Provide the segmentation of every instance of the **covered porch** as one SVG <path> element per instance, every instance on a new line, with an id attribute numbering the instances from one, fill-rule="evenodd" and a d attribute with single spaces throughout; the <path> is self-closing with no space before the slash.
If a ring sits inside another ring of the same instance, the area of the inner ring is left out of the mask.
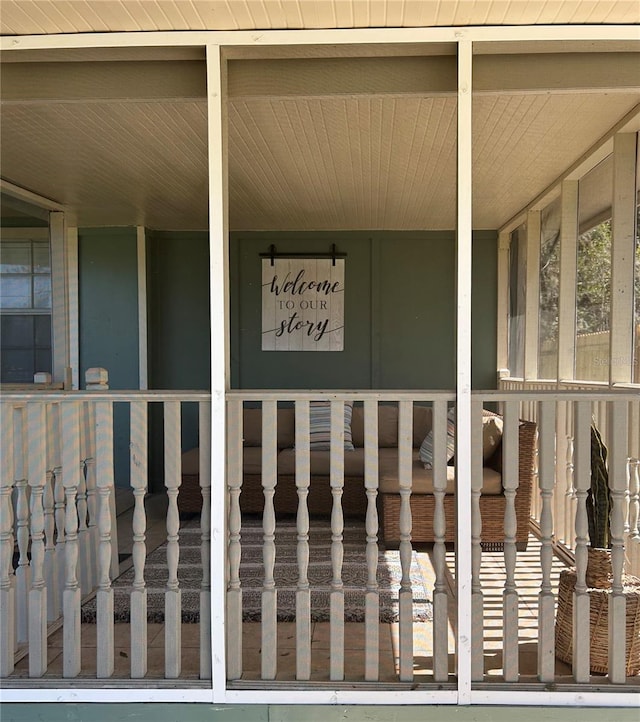
<path id="1" fill-rule="evenodd" d="M 2 182 L 4 195 L 47 208 L 51 245 L 51 376 L 43 386 L 2 387 L 1 655 L 3 691 L 11 701 L 100 700 L 297 704 L 489 704 L 633 706 L 638 695 L 640 536 L 640 378 L 637 365 L 640 269 L 637 234 L 639 100 L 635 26 L 559 34 L 549 31 L 425 29 L 323 35 L 163 34 L 147 39 L 98 40 L 89 64 L 86 41 L 3 42 L 3 54 L 16 56 L 7 76 L 9 163 L 15 182 Z M 268 347 L 263 268 L 278 255 L 320 259 L 329 270 L 345 256 L 342 348 Z M 597 621 L 591 620 L 595 596 L 588 580 L 588 498 L 593 474 L 592 423 L 607 447 L 611 570 Z M 35 146 L 24 121 L 69 134 L 71 108 L 87 139 L 83 154 L 92 175 L 79 196 L 70 179 L 55 202 L 58 160 L 42 135 Z M 81 373 L 96 350 L 133 373 L 134 383 L 88 388 Z M 579 261 L 596 245 L 609 280 L 582 303 L 587 276 Z M 67 79 L 50 90 L 33 68 Z M 113 290 L 127 285 L 129 306 L 117 307 Z M 108 223 L 134 228 L 132 244 L 124 231 L 102 233 Z M 37 186 L 38 155 L 53 157 Z M 139 160 L 126 183 L 119 182 L 134 151 Z M 171 160 L 144 172 L 146 156 Z M 94 70 L 108 85 L 84 82 Z"/>

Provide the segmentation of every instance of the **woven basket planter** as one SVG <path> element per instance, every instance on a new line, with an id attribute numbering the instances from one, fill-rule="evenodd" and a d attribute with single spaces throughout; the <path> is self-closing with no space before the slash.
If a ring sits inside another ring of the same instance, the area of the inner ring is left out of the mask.
<path id="1" fill-rule="evenodd" d="M 590 600 L 590 672 L 597 674 L 608 674 L 608 623 L 609 599 L 612 593 L 610 579 L 610 559 L 608 570 L 605 563 L 594 562 L 595 566 L 590 563 L 588 583 L 600 580 L 604 588 L 588 587 L 588 593 Z M 556 657 L 566 663 L 573 664 L 573 599 L 577 576 L 574 568 L 560 572 L 555 634 Z M 633 676 L 640 673 L 640 579 L 630 575 L 623 575 L 624 594 L 626 601 L 626 626 L 625 633 L 626 655 L 626 676 Z"/>

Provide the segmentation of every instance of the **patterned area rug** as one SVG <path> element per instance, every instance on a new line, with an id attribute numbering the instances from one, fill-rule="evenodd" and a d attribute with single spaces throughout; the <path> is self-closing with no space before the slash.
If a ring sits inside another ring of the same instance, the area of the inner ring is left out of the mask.
<path id="1" fill-rule="evenodd" d="M 345 602 L 345 621 L 363 623 L 365 611 L 364 603 L 367 578 L 365 524 L 348 520 L 344 527 L 342 577 Z M 256 519 L 244 519 L 241 534 L 242 551 L 240 576 L 243 593 L 243 620 L 259 622 L 261 613 L 261 596 L 264 573 L 262 553 L 263 541 L 262 522 Z M 308 575 L 311 591 L 312 621 L 328 621 L 330 587 L 332 576 L 330 522 L 312 521 L 309 534 L 310 557 Z M 297 531 L 294 521 L 278 521 L 276 529 L 276 558 L 274 576 L 278 593 L 278 621 L 294 621 L 296 587 L 298 580 L 297 557 Z M 182 619 L 184 623 L 197 623 L 199 619 L 199 593 L 202 580 L 199 519 L 187 523 L 180 530 L 180 554 L 178 576 L 182 594 Z M 380 597 L 380 621 L 386 623 L 398 621 L 398 591 L 402 575 L 398 550 L 385 550 L 380 544 L 377 573 Z M 149 554 L 145 567 L 145 580 L 147 587 L 148 622 L 164 622 L 164 590 L 168 576 L 165 544 Z M 410 573 L 413 600 L 414 622 L 431 620 L 432 608 L 415 550 L 412 554 Z M 129 622 L 129 597 L 134 577 L 133 567 L 112 582 L 115 592 L 115 620 Z M 95 600 L 90 600 L 82 609 L 82 622 L 95 622 Z"/>

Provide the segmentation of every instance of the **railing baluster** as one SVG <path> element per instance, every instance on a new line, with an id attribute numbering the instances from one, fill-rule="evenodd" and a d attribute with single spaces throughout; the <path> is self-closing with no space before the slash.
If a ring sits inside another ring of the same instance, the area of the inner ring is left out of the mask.
<path id="1" fill-rule="evenodd" d="M 263 527 L 263 552 L 264 574 L 261 608 L 262 657 L 261 662 L 261 678 L 265 680 L 274 680 L 277 673 L 277 592 L 274 577 L 275 553 L 275 535 L 276 523 L 273 498 L 277 481 L 277 407 L 276 401 L 263 401 L 262 406 L 262 483 L 264 496 Z"/>
<path id="2" fill-rule="evenodd" d="M 98 560 L 97 617 L 97 678 L 107 678 L 113 675 L 114 668 L 114 593 L 111 584 L 112 556 L 113 552 L 112 539 L 112 496 L 114 492 L 113 418 L 113 403 L 109 401 L 98 401 L 95 406 L 96 442 L 96 485 L 98 496 L 98 531 L 99 537 Z"/>
<path id="3" fill-rule="evenodd" d="M 78 520 L 76 504 L 77 491 L 80 480 L 79 417 L 78 402 L 68 401 L 62 404 L 61 412 L 62 440 L 62 472 L 65 500 L 65 586 L 63 594 L 63 612 L 64 622 L 63 645 L 63 677 L 74 678 L 81 672 L 80 608 L 81 592 L 77 577 L 78 557 Z M 98 661 L 101 655 L 98 648 Z M 98 618 L 98 631 L 100 624 L 100 618 Z"/>
<path id="4" fill-rule="evenodd" d="M 54 403 L 50 408 L 52 420 L 53 450 L 53 464 L 54 476 L 53 480 L 54 502 L 54 514 L 56 538 L 55 543 L 55 553 L 57 573 L 57 582 L 55 586 L 57 611 L 61 614 L 63 603 L 63 593 L 66 581 L 65 542 L 65 495 L 63 482 L 62 461 L 62 438 L 61 415 L 61 403 Z"/>
<path id="5" fill-rule="evenodd" d="M 28 453 L 27 449 L 26 408 L 22 406 L 14 409 L 14 465 L 16 496 L 16 534 L 19 558 L 15 574 L 16 588 L 16 640 L 18 644 L 28 643 L 28 593 L 31 583 L 31 573 L 28 556 L 29 536 L 29 508 L 27 492 L 27 465 Z"/>
<path id="6" fill-rule="evenodd" d="M 239 572 L 241 559 L 241 513 L 239 502 L 242 484 L 243 466 L 243 401 L 230 400 L 227 405 L 227 483 L 229 498 L 228 523 L 228 562 L 229 568 L 226 600 L 227 620 L 227 677 L 232 680 L 241 678 L 243 670 L 242 641 L 242 590 Z M 202 436 L 201 434 L 200 454 L 202 454 Z"/>
<path id="7" fill-rule="evenodd" d="M 296 484 L 298 497 L 297 518 L 297 547 L 298 581 L 296 593 L 296 680 L 309 680 L 311 673 L 311 622 L 310 589 L 308 577 L 309 555 L 309 515 L 307 502 L 310 482 L 310 454 L 309 450 L 310 416 L 309 402 L 305 400 L 296 401 L 295 410 Z"/>
<path id="8" fill-rule="evenodd" d="M 367 497 L 366 526 L 367 545 L 366 550 L 367 574 L 367 586 L 365 600 L 365 681 L 375 681 L 379 680 L 379 638 L 380 598 L 377 577 L 379 548 L 378 541 L 379 523 L 377 509 L 378 481 L 378 405 L 375 399 L 366 399 L 364 403 L 365 487 Z"/>
<path id="9" fill-rule="evenodd" d="M 588 530 L 586 503 L 587 494 L 590 487 L 591 467 L 590 451 L 591 447 L 591 401 L 577 401 L 575 405 L 575 484 L 577 500 L 577 507 L 575 521 L 575 551 L 576 581 L 573 602 L 573 672 L 576 683 L 587 683 L 590 678 L 590 635 L 583 633 L 590 625 L 590 602 L 586 581 Z"/>
<path id="10" fill-rule="evenodd" d="M 99 536 L 98 523 L 98 503 L 96 481 L 96 423 L 95 404 L 91 401 L 84 403 L 85 409 L 81 419 L 85 429 L 85 437 L 87 445 L 87 455 L 85 459 L 85 476 L 87 492 L 88 536 L 88 543 L 90 559 L 90 568 L 89 580 L 90 586 L 93 590 L 97 585 Z"/>
<path id="11" fill-rule="evenodd" d="M 147 626 L 147 591 L 144 576 L 146 556 L 146 514 L 144 500 L 148 485 L 147 432 L 148 426 L 147 401 L 132 401 L 130 405 L 130 481 L 134 497 L 134 508 L 132 524 L 133 539 L 132 554 L 134 577 L 130 599 L 130 620 L 131 634 L 130 643 L 131 679 L 144 678 L 147 673 L 147 647 L 148 643 Z"/>
<path id="12" fill-rule="evenodd" d="M 15 633 L 15 588 L 13 584 L 13 569 L 12 560 L 14 548 L 13 524 L 14 518 L 12 496 L 14 478 L 14 418 L 11 406 L 3 404 L 0 416 L 0 678 L 8 677 L 14 669 Z"/>
<path id="13" fill-rule="evenodd" d="M 55 404 L 47 403 L 45 407 L 46 431 L 46 450 L 47 455 L 46 464 L 47 475 L 43 501 L 44 505 L 45 548 L 44 571 L 47 594 L 47 622 L 55 622 L 60 615 L 60 604 L 58 584 L 58 574 L 56 552 L 55 525 L 55 512 L 54 491 L 56 462 L 55 461 L 59 438 L 55 437 L 52 411 Z"/>
<path id="14" fill-rule="evenodd" d="M 609 601 L 608 659 L 609 679 L 613 684 L 623 684 L 626 680 L 626 663 L 625 644 L 622 640 L 626 639 L 626 600 L 622 580 L 624 560 L 624 536 L 625 496 L 627 487 L 628 429 L 628 415 L 629 409 L 627 401 L 611 401 L 609 407 L 610 452 L 609 459 L 609 484 L 612 502 L 610 529 L 612 572 L 612 591 Z"/>
<path id="15" fill-rule="evenodd" d="M 33 678 L 42 677 L 47 670 L 47 592 L 44 575 L 45 544 L 44 539 L 45 524 L 43 498 L 47 477 L 46 425 L 44 404 L 37 402 L 28 402 L 27 408 L 28 468 L 28 478 L 30 495 L 31 557 L 31 588 L 29 592 L 28 610 L 29 646 L 29 676 Z"/>
<path id="16" fill-rule="evenodd" d="M 472 439 L 471 513 L 471 537 L 472 541 L 471 556 L 472 577 L 471 581 L 472 597 L 472 632 L 471 655 L 471 673 L 473 681 L 482 681 L 484 677 L 484 598 L 480 576 L 481 572 L 482 552 L 481 542 L 482 524 L 480 505 L 480 498 L 483 481 L 482 444 L 483 423 L 482 418 L 483 403 L 481 399 L 472 399 L 471 417 Z M 446 409 L 446 402 L 436 401 L 434 405 L 433 425 L 434 431 L 434 463 L 444 452 L 443 442 L 446 446 L 446 430 L 447 426 Z M 438 485 L 442 484 L 442 475 L 447 473 L 445 469 L 438 472 Z M 447 599 L 445 586 L 444 589 L 443 604 L 446 612 Z M 444 555 L 444 537 L 440 543 L 442 550 L 439 554 Z M 435 448 L 436 439 L 441 450 L 436 455 Z M 436 472 L 434 467 L 434 494 L 436 487 Z M 436 632 L 435 618 L 434 620 L 434 636 Z M 440 426 L 442 430 L 435 434 Z M 443 432 L 445 437 L 444 443 L 442 439 Z M 434 617 L 435 615 L 435 598 L 434 600 Z M 434 544 L 434 555 L 437 548 Z M 444 481 L 446 489 L 446 475 Z"/>
<path id="17" fill-rule="evenodd" d="M 552 500 L 555 483 L 555 462 L 556 402 L 543 400 L 540 404 L 539 425 L 539 483 L 541 502 L 540 522 L 541 542 L 541 550 L 540 555 L 542 575 L 541 587 L 538 597 L 538 677 L 541 682 L 552 682 L 555 677 L 554 621 L 555 597 L 552 590 L 551 577 L 553 554 L 552 542 L 553 532 Z"/>
<path id="18" fill-rule="evenodd" d="M 203 501 L 200 521 L 201 533 L 201 553 L 202 575 L 200 598 L 200 679 L 211 679 L 212 675 L 211 642 L 211 580 L 210 569 L 211 547 L 211 401 L 200 401 L 198 405 L 199 411 L 199 480 Z"/>
<path id="19" fill-rule="evenodd" d="M 505 535 L 504 548 L 504 556 L 506 577 L 503 594 L 503 669 L 505 681 L 510 682 L 518 681 L 519 674 L 518 643 L 518 593 L 515 578 L 515 571 L 517 558 L 516 543 L 517 520 L 515 509 L 515 497 L 519 481 L 518 416 L 517 402 L 507 401 L 504 406 L 503 455 L 503 483 L 505 498 L 504 531 Z"/>
<path id="20" fill-rule="evenodd" d="M 80 483 L 78 487 L 77 502 L 78 519 L 79 573 L 81 589 L 83 596 L 92 591 L 91 568 L 92 568 L 91 547 L 89 542 L 88 519 L 88 501 L 86 475 L 86 463 L 89 455 L 88 450 L 88 443 L 84 418 L 86 411 L 85 404 L 81 403 L 79 408 L 80 418 L 79 430 L 80 438 L 80 460 L 81 472 L 79 478 Z"/>
<path id="21" fill-rule="evenodd" d="M 398 433 L 398 474 L 400 499 L 399 538 L 399 552 L 401 567 L 401 577 L 399 593 L 399 677 L 401 681 L 413 681 L 413 604 L 410 572 L 412 553 L 411 537 L 412 521 L 410 502 L 412 485 L 412 401 L 399 401 Z"/>
<path id="22" fill-rule="evenodd" d="M 165 401 L 164 406 L 164 440 L 165 482 L 168 498 L 168 505 L 166 522 L 167 536 L 167 556 L 168 578 L 165 594 L 165 678 L 174 680 L 180 676 L 182 647 L 181 640 L 181 591 L 178 580 L 179 546 L 179 528 L 180 524 L 177 498 L 181 481 L 181 455 L 180 451 L 181 427 L 180 418 L 181 406 L 179 401 Z"/>
<path id="23" fill-rule="evenodd" d="M 344 644 L 345 640 L 344 611 L 344 592 L 342 574 L 344 551 L 343 543 L 344 521 L 342 502 L 344 483 L 344 402 L 331 400 L 330 484 L 332 496 L 331 529 L 331 551 L 332 575 L 330 597 L 330 681 L 340 681 L 344 679 Z"/>

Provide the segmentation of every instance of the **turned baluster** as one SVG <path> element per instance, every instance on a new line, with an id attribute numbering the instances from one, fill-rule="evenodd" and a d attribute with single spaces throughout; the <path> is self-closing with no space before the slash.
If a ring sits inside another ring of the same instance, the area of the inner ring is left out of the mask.
<path id="1" fill-rule="evenodd" d="M 398 471 L 400 502 L 399 525 L 399 552 L 401 568 L 401 577 L 399 593 L 399 677 L 401 681 L 413 681 L 413 604 L 410 571 L 412 555 L 411 535 L 412 527 L 412 519 L 410 503 L 412 484 L 412 402 L 399 401 L 398 437 Z"/>
<path id="2" fill-rule="evenodd" d="M 81 591 L 78 581 L 78 521 L 76 501 L 81 472 L 80 463 L 79 432 L 79 404 L 74 401 L 64 401 L 61 408 L 62 444 L 62 475 L 65 503 L 65 584 L 63 594 L 63 615 L 64 621 L 63 644 L 63 677 L 68 678 L 77 677 L 81 670 L 80 608 L 81 602 Z"/>
<path id="3" fill-rule="evenodd" d="M 8 677 L 14 671 L 15 629 L 15 591 L 12 559 L 14 548 L 13 524 L 14 520 L 12 497 L 14 478 L 14 424 L 13 414 L 10 406 L 3 404 L 0 415 L 0 678 Z"/>
<path id="4" fill-rule="evenodd" d="M 378 402 L 373 399 L 366 399 L 364 403 L 365 485 L 367 500 L 366 523 L 366 543 L 367 583 L 365 599 L 365 626 L 366 630 L 365 657 L 365 681 L 379 681 L 379 609 L 380 601 L 379 586 L 377 577 L 379 552 L 378 541 L 379 522 L 377 508 L 378 484 Z"/>
<path id="5" fill-rule="evenodd" d="M 505 536 L 504 547 L 504 558 L 506 575 L 503 594 L 503 665 L 505 681 L 518 681 L 518 608 L 519 600 L 515 577 L 515 572 L 517 557 L 516 547 L 517 519 L 515 508 L 515 498 L 519 482 L 519 423 L 517 402 L 507 401 L 504 406 L 503 451 L 503 483 L 505 498 L 504 527 Z"/>
<path id="6" fill-rule="evenodd" d="M 211 575 L 210 571 L 211 563 L 211 401 L 199 401 L 199 480 L 202 496 L 202 508 L 200 521 L 201 531 L 201 548 L 202 578 L 200 596 L 200 679 L 211 679 L 212 675 L 211 642 Z"/>
<path id="7" fill-rule="evenodd" d="M 309 555 L 309 515 L 307 503 L 310 482 L 309 419 L 309 401 L 296 401 L 295 410 L 296 484 L 298 497 L 297 518 L 297 548 L 298 580 L 296 594 L 296 680 L 309 680 L 311 673 L 311 628 L 310 589 L 308 577 Z"/>
<path id="8" fill-rule="evenodd" d="M 144 500 L 147 492 L 148 461 L 147 456 L 147 401 L 132 401 L 130 405 L 130 427 L 131 431 L 130 448 L 130 481 L 134 497 L 134 508 L 132 524 L 133 539 L 132 556 L 134 575 L 130 600 L 131 610 L 131 679 L 144 678 L 147 672 L 147 591 L 144 576 L 146 556 L 146 516 Z"/>
<path id="9" fill-rule="evenodd" d="M 180 401 L 166 401 L 164 407 L 165 486 L 167 490 L 168 504 L 166 521 L 167 539 L 167 557 L 168 579 L 165 591 L 165 678 L 170 679 L 180 678 L 182 649 L 181 640 L 181 626 L 182 616 L 181 591 L 178 579 L 179 549 L 179 531 L 180 523 L 177 499 L 181 482 L 181 451 L 180 442 L 181 434 Z"/>
<path id="10" fill-rule="evenodd" d="M 555 451 L 556 403 L 552 401 L 542 401 L 540 405 L 539 424 L 539 485 L 541 501 L 540 523 L 541 543 L 541 560 L 542 578 L 538 601 L 538 677 L 541 682 L 551 682 L 555 679 L 554 620 L 555 598 L 552 590 L 551 575 L 553 556 L 553 525 L 552 500 L 555 483 Z"/>
<path id="11" fill-rule="evenodd" d="M 342 501 L 344 482 L 344 402 L 331 400 L 330 482 L 332 497 L 331 528 L 331 552 L 332 578 L 330 586 L 330 681 L 340 681 L 344 679 L 344 593 L 342 577 L 342 571 L 344 551 L 343 542 L 344 520 Z"/>
<path id="12" fill-rule="evenodd" d="M 241 546 L 241 515 L 239 500 L 242 485 L 243 417 L 243 401 L 230 400 L 227 405 L 227 459 L 228 469 L 227 482 L 229 498 L 228 525 L 228 562 L 229 568 L 226 600 L 227 622 L 227 675 L 229 679 L 240 679 L 242 675 L 242 591 L 240 578 Z M 200 449 L 201 456 L 203 451 L 201 442 Z"/>
<path id="13" fill-rule="evenodd" d="M 261 605 L 262 616 L 261 629 L 262 652 L 261 667 L 261 678 L 265 680 L 274 680 L 277 672 L 277 591 L 274 578 L 276 520 L 273 500 L 277 481 L 277 405 L 275 401 L 263 401 L 262 406 L 262 482 L 264 498 L 263 525 L 263 553 L 264 575 Z"/>
<path id="14" fill-rule="evenodd" d="M 480 505 L 480 499 L 483 480 L 482 437 L 483 429 L 482 410 L 482 400 L 473 398 L 471 407 L 472 441 L 471 508 L 471 537 L 472 541 L 471 556 L 472 623 L 471 672 L 473 681 L 482 681 L 484 676 L 484 598 L 480 576 L 481 572 L 482 552 L 481 544 L 482 524 Z M 434 462 L 438 457 L 435 452 L 436 442 L 440 445 L 446 444 L 446 403 L 438 401 L 434 403 L 433 421 L 434 437 Z M 439 564 L 444 564 L 445 549 L 438 553 L 444 558 Z M 434 637 L 436 633 L 436 626 L 441 626 L 442 622 L 436 625 L 434 620 Z M 446 611 L 446 586 L 443 600 Z M 434 468 L 434 491 L 436 484 L 436 472 Z M 437 478 L 441 479 L 442 471 Z M 444 443 L 442 439 L 443 433 L 445 437 Z M 445 585 L 443 579 L 440 585 Z M 446 485 L 446 475 L 444 481 Z M 434 554 L 436 549 L 434 544 Z"/>

